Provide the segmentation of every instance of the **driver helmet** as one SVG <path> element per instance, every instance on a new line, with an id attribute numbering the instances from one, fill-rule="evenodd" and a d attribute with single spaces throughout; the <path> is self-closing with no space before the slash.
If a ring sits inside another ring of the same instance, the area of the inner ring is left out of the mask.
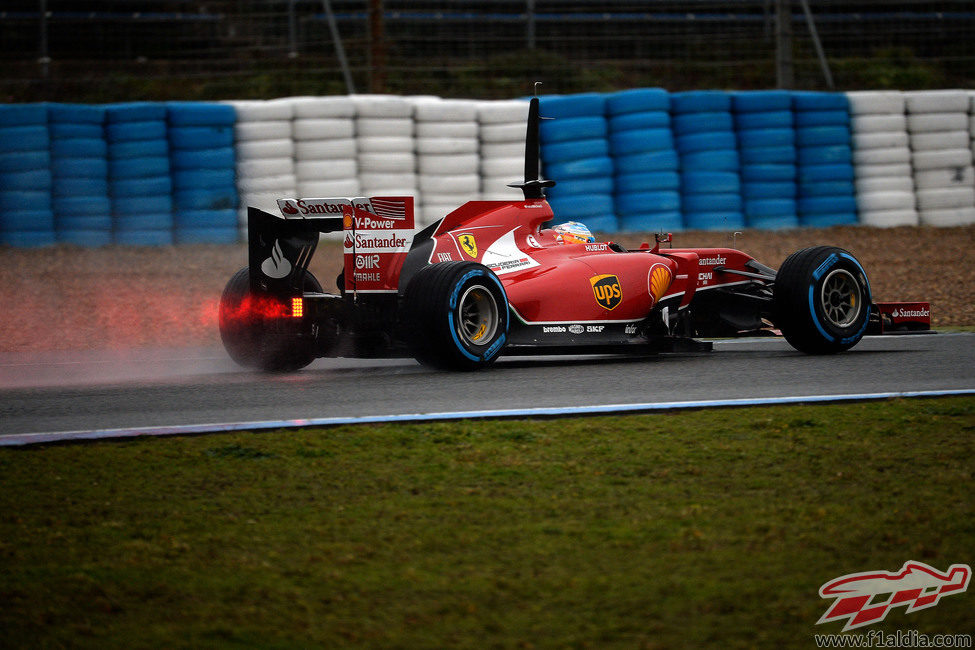
<path id="1" fill-rule="evenodd" d="M 589 229 L 583 224 L 579 222 L 571 221 L 554 226 L 553 229 L 556 233 L 558 243 L 566 244 L 590 243 L 595 242 L 595 238 Z"/>

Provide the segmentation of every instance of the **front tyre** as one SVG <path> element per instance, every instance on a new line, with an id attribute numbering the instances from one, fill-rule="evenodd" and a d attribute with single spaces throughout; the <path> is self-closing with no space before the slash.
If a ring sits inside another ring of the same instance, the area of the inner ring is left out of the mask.
<path id="1" fill-rule="evenodd" d="M 441 369 L 476 370 L 492 364 L 500 355 L 507 340 L 509 312 L 505 291 L 500 281 L 492 271 L 483 265 L 471 262 L 444 262 L 424 267 L 414 275 L 406 289 L 403 300 L 403 317 L 404 337 L 414 357 L 422 364 Z"/>
<path id="2" fill-rule="evenodd" d="M 810 354 L 829 354 L 847 350 L 858 343 L 866 330 L 870 314 L 871 298 L 869 283 L 862 265 L 848 252 L 840 248 L 821 246 L 797 251 L 787 258 L 777 273 L 773 293 L 774 322 L 789 343 L 798 350 Z"/>

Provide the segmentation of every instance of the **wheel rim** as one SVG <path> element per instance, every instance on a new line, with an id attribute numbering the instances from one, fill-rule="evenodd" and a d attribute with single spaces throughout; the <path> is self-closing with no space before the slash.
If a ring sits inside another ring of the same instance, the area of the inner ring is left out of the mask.
<path id="1" fill-rule="evenodd" d="M 499 325 L 499 312 L 496 300 L 491 292 L 481 285 L 476 285 L 468 288 L 463 294 L 459 302 L 457 332 L 465 344 L 472 346 L 484 346 L 492 341 Z"/>
<path id="2" fill-rule="evenodd" d="M 840 328 L 847 328 L 857 321 L 862 309 L 862 295 L 860 286 L 853 274 L 844 269 L 836 269 L 827 276 L 822 285 L 821 292 L 821 302 L 825 318 L 834 326 Z"/>

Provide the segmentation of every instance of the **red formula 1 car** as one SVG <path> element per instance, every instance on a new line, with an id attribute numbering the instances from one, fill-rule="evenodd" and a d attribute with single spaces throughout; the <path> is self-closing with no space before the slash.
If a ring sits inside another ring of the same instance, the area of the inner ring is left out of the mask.
<path id="1" fill-rule="evenodd" d="M 657 236 L 656 245 L 628 251 L 614 242 L 569 242 L 557 231 L 544 226 L 555 218 L 543 192 L 555 182 L 538 178 L 538 99 L 532 99 L 527 129 L 525 180 L 513 186 L 523 189 L 523 201 L 470 201 L 424 230 L 414 229 L 412 197 L 280 199 L 281 217 L 249 207 L 249 265 L 230 279 L 221 299 L 219 317 L 221 338 L 230 356 L 241 365 L 275 371 L 298 369 L 323 356 L 393 357 L 412 356 L 427 366 L 451 369 L 480 369 L 504 355 L 608 353 L 631 354 L 710 349 L 710 344 L 691 337 L 734 336 L 778 329 L 797 350 L 813 354 L 836 353 L 856 345 L 872 322 L 882 322 L 872 299 L 866 271 L 848 251 L 825 246 L 796 251 L 776 271 L 740 251 L 727 248 L 691 249 L 660 248 L 671 236 Z M 326 293 L 307 268 L 322 232 L 344 232 L 344 269 L 338 280 L 339 294 Z"/>

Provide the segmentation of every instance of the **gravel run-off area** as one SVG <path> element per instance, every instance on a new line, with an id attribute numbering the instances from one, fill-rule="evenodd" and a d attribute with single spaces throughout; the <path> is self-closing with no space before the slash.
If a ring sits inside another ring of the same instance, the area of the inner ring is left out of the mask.
<path id="1" fill-rule="evenodd" d="M 218 345 L 216 313 L 220 294 L 229 277 L 246 263 L 246 245 L 222 246 L 182 246 L 147 248 L 112 247 L 89 249 L 61 246 L 42 249 L 0 248 L 0 352 L 27 352 L 47 350 L 89 350 Z M 810 245 L 836 245 L 853 253 L 866 268 L 876 301 L 917 300 L 930 301 L 933 327 L 975 326 L 975 226 L 951 228 L 920 227 L 885 229 L 851 227 L 774 232 L 746 231 L 733 241 L 729 233 L 689 232 L 674 233 L 674 247 L 736 247 L 776 269 L 791 252 Z M 323 241 L 309 267 L 328 291 L 334 290 L 334 279 L 341 269 L 341 242 Z M 614 238 L 625 246 L 636 247 L 648 237 L 622 235 Z"/>

